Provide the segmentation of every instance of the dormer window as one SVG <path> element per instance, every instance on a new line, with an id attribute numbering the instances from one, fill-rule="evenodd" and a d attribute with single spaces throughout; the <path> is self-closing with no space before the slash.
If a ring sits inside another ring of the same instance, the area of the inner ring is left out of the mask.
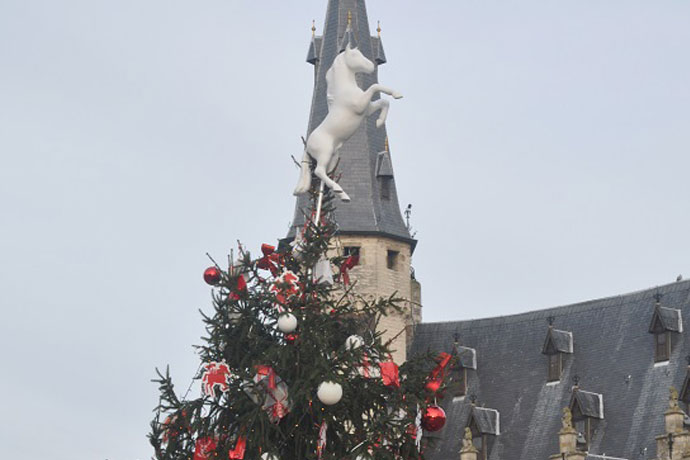
<path id="1" fill-rule="evenodd" d="M 684 382 L 679 395 L 679 400 L 683 402 L 685 406 L 685 412 L 690 414 L 690 357 L 688 357 L 688 365 Z"/>
<path id="2" fill-rule="evenodd" d="M 564 331 L 556 329 L 550 325 L 546 337 L 541 353 L 547 356 L 547 382 L 556 382 L 560 381 L 563 370 L 563 354 L 573 354 L 573 337 L 571 332 Z"/>
<path id="3" fill-rule="evenodd" d="M 573 417 L 574 427 L 578 432 L 577 442 L 580 449 L 585 451 L 589 448 L 597 421 L 604 418 L 603 395 L 597 393 L 587 392 L 575 387 L 571 398 L 570 407 Z"/>
<path id="4" fill-rule="evenodd" d="M 452 374 L 452 379 L 448 389 L 449 394 L 453 397 L 463 397 L 467 395 L 468 381 L 468 370 L 476 370 L 477 366 L 476 351 L 472 348 L 462 346 L 456 343 L 454 349 L 455 355 L 457 358 L 457 365 L 453 367 Z"/>
<path id="5" fill-rule="evenodd" d="M 380 187 L 380 195 L 382 200 L 390 200 L 391 196 L 392 183 L 393 179 L 393 172 L 390 154 L 387 149 L 378 154 L 376 169 Z"/>
<path id="6" fill-rule="evenodd" d="M 678 309 L 674 309 L 661 306 L 660 300 L 662 295 L 657 295 L 654 311 L 649 328 L 649 332 L 654 335 L 654 351 L 655 361 L 656 363 L 669 361 L 672 350 L 674 333 L 681 333 L 683 329 L 681 311 Z"/>
<path id="7" fill-rule="evenodd" d="M 470 417 L 467 426 L 471 429 L 473 437 L 473 442 L 475 447 L 479 452 L 477 456 L 477 460 L 489 460 L 490 441 L 492 437 L 500 435 L 500 415 L 498 411 L 493 409 L 481 408 L 473 406 L 471 410 Z"/>

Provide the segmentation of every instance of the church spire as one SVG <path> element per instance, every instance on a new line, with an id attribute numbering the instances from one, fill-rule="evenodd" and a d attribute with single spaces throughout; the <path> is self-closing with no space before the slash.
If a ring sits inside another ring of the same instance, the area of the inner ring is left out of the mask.
<path id="1" fill-rule="evenodd" d="M 386 147 L 387 134 L 385 126 L 378 128 L 374 125 L 379 113 L 368 117 L 354 134 L 340 149 L 338 173 L 342 177 L 338 181 L 350 196 L 351 202 L 334 202 L 336 218 L 340 234 L 366 234 L 377 235 L 407 242 L 412 246 L 416 243 L 411 237 L 400 212 L 390 153 Z M 378 66 L 386 62 L 380 37 L 370 33 L 368 16 L 364 0 L 329 0 L 322 36 L 314 35 L 311 41 L 307 61 L 315 66 L 315 83 L 308 129 L 308 134 L 320 124 L 328 113 L 326 93 L 326 73 L 339 53 L 348 45 L 358 48 L 364 55 Z M 294 237 L 296 229 L 304 224 L 303 210 L 309 207 L 308 196 L 299 196 L 297 200 L 296 210 L 289 237 Z M 378 71 L 369 75 L 361 74 L 356 78 L 360 87 L 365 89 L 378 81 Z"/>

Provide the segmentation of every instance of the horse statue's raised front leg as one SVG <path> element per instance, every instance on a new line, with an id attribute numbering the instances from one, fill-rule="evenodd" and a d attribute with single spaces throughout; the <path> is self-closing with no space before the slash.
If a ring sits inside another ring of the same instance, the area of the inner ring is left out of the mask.
<path id="1" fill-rule="evenodd" d="M 385 123 L 389 109 L 390 105 L 389 101 L 384 99 L 380 99 L 370 103 L 366 113 L 367 117 L 371 115 L 380 109 L 381 112 L 376 122 L 376 127 L 379 128 Z"/>

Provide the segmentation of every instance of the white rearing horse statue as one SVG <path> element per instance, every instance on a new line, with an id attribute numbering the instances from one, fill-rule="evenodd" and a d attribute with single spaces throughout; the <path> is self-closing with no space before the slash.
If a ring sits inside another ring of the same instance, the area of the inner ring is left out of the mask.
<path id="1" fill-rule="evenodd" d="M 382 99 L 372 102 L 373 96 L 380 92 L 391 96 L 396 99 L 402 98 L 401 94 L 377 83 L 364 90 L 360 89 L 355 78 L 357 73 L 372 74 L 375 70 L 375 65 L 362 54 L 359 49 L 348 44 L 344 51 L 338 55 L 326 75 L 327 88 L 328 114 L 321 124 L 312 131 L 307 140 L 301 164 L 301 173 L 294 195 L 307 193 L 311 185 L 310 157 L 316 161 L 314 174 L 344 201 L 351 201 L 349 197 L 338 183 L 327 176 L 337 164 L 338 151 L 342 146 L 356 131 L 365 117 L 381 110 L 375 126 L 380 127 L 385 123 L 389 108 L 389 101 Z"/>

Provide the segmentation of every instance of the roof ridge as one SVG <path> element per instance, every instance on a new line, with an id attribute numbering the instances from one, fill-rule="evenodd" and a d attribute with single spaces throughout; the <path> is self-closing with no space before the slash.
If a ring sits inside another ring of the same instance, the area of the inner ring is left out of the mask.
<path id="1" fill-rule="evenodd" d="M 643 289 L 633 291 L 622 294 L 592 299 L 585 301 L 562 305 L 541 309 L 537 309 L 519 313 L 489 317 L 458 320 L 429 322 L 424 322 L 418 325 L 419 326 L 461 323 L 478 323 L 482 322 L 493 323 L 501 321 L 516 323 L 523 321 L 509 321 L 523 317 L 530 317 L 529 319 L 525 318 L 524 321 L 531 321 L 535 315 L 542 314 L 551 313 L 569 308 L 578 312 L 588 311 L 592 309 L 613 307 L 621 305 L 625 298 L 647 292 L 654 291 L 671 287 L 681 287 L 673 291 L 686 289 L 690 289 L 690 279 L 655 286 Z M 602 302 L 615 300 L 619 301 L 610 305 L 598 305 Z"/>

